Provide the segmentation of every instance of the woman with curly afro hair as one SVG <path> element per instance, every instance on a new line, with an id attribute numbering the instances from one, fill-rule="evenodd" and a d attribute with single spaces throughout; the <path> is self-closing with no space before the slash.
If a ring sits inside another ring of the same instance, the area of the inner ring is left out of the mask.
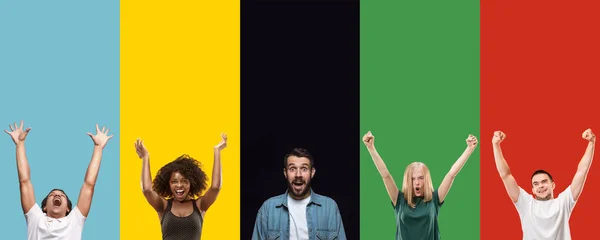
<path id="1" fill-rule="evenodd" d="M 150 175 L 149 154 L 142 141 L 138 139 L 135 144 L 137 154 L 143 161 L 141 181 L 144 195 L 150 205 L 155 209 L 159 216 L 161 225 L 163 240 L 169 240 L 173 239 L 184 240 L 192 239 L 196 240 L 200 239 L 204 214 L 215 201 L 220 190 L 221 186 L 221 167 L 220 152 L 226 147 L 227 141 L 227 134 L 222 134 L 220 143 L 214 147 L 214 162 L 211 185 L 207 187 L 207 175 L 202 169 L 201 163 L 186 154 L 183 155 L 162 167 L 158 172 L 153 182 Z M 203 196 L 199 195 L 209 187 Z"/>

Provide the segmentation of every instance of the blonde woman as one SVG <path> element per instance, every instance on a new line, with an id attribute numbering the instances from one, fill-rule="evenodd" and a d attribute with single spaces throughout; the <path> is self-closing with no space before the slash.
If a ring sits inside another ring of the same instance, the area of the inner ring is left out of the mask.
<path id="1" fill-rule="evenodd" d="M 364 135 L 362 139 L 368 150 L 382 178 L 395 211 L 397 230 L 395 239 L 400 240 L 422 239 L 435 240 L 439 240 L 440 236 L 438 224 L 438 213 L 448 192 L 452 185 L 454 179 L 460 171 L 478 144 L 476 136 L 470 135 L 466 140 L 467 146 L 465 150 L 446 175 L 443 180 L 438 189 L 434 189 L 429 170 L 426 165 L 420 162 L 414 162 L 408 165 L 405 169 L 401 192 L 398 188 L 381 157 L 375 148 L 373 135 L 370 131 Z"/>

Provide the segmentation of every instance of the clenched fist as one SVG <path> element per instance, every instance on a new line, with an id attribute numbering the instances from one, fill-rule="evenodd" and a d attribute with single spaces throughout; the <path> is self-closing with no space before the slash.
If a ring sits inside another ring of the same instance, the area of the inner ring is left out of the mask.
<path id="1" fill-rule="evenodd" d="M 501 131 L 495 131 L 494 134 L 492 141 L 493 144 L 495 144 L 499 145 L 506 137 L 506 135 Z"/>

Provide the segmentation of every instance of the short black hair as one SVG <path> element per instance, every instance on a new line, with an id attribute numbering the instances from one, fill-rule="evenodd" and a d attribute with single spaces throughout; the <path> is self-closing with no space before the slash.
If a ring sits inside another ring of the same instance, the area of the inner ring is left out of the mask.
<path id="1" fill-rule="evenodd" d="M 314 159 L 312 155 L 306 149 L 302 148 L 295 148 L 284 156 L 284 168 L 287 168 L 288 160 L 288 159 L 290 156 L 294 156 L 300 158 L 304 157 L 309 159 L 310 161 L 311 168 L 314 167 Z"/>
<path id="2" fill-rule="evenodd" d="M 42 201 L 42 210 L 44 213 L 48 213 L 47 212 L 44 208 L 47 203 L 48 198 L 50 194 L 54 191 L 60 191 L 66 196 L 67 200 L 67 207 L 68 207 L 66 215 L 67 215 L 71 212 L 72 208 L 72 203 L 67 194 L 61 189 L 52 189 Z"/>
<path id="3" fill-rule="evenodd" d="M 553 179 L 551 174 L 546 171 L 542 169 L 540 169 L 536 170 L 532 175 L 531 178 L 532 180 L 534 176 L 540 174 L 546 174 L 549 178 L 552 183 L 553 181 Z"/>

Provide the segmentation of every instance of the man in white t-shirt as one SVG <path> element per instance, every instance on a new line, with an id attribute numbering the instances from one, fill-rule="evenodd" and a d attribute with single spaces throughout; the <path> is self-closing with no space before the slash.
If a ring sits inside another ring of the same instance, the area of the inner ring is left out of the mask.
<path id="1" fill-rule="evenodd" d="M 580 162 L 576 173 L 569 187 L 568 187 L 555 198 L 553 192 L 555 185 L 551 175 L 547 172 L 543 170 L 538 170 L 533 173 L 532 178 L 532 191 L 535 198 L 519 186 L 512 175 L 509 167 L 504 158 L 499 144 L 505 139 L 506 135 L 500 131 L 495 132 L 492 140 L 495 160 L 498 171 L 504 183 L 505 187 L 519 214 L 523 233 L 523 239 L 528 240 L 567 240 L 571 239 L 569 220 L 572 211 L 581 193 L 590 167 L 593 159 L 595 140 L 595 136 L 590 128 L 581 135 L 588 143 L 585 153 Z"/>
<path id="2" fill-rule="evenodd" d="M 62 189 L 53 189 L 43 200 L 40 206 L 36 203 L 33 188 L 30 177 L 30 170 L 25 149 L 25 139 L 31 128 L 23 129 L 23 120 L 19 127 L 16 123 L 10 125 L 11 131 L 5 130 L 11 137 L 16 146 L 16 157 L 18 174 L 20 186 L 21 205 L 27 222 L 27 240 L 53 239 L 58 240 L 80 240 L 82 236 L 82 232 L 84 224 L 90 209 L 95 185 L 102 157 L 102 151 L 109 139 L 114 136 L 108 136 L 108 129 L 103 128 L 101 131 L 96 124 L 97 135 L 88 134 L 92 139 L 94 143 L 94 149 L 91 160 L 86 173 L 84 183 L 81 189 L 76 208 L 72 208 L 72 203 Z"/>

